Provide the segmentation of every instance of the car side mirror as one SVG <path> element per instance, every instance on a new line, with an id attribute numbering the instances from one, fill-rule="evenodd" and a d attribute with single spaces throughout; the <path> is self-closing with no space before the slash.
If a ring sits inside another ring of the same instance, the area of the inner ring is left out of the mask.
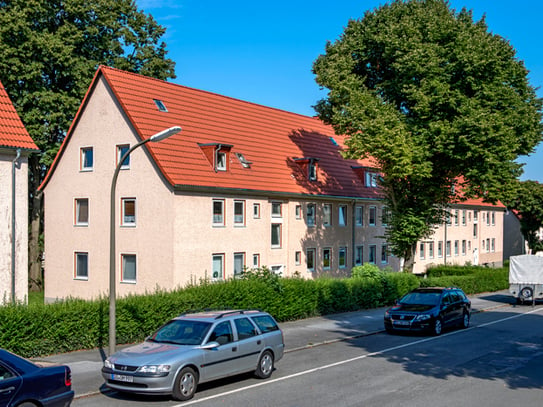
<path id="1" fill-rule="evenodd" d="M 200 348 L 206 350 L 212 350 L 216 349 L 221 345 L 217 342 L 215 341 L 211 341 L 201 346 Z"/>

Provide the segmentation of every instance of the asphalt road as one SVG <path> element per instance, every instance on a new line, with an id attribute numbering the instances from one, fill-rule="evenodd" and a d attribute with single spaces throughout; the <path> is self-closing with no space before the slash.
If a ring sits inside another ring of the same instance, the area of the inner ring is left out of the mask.
<path id="1" fill-rule="evenodd" d="M 290 406 L 294 407 L 311 406 L 414 406 L 419 407 L 460 406 L 503 406 L 520 405 L 528 407 L 543 405 L 543 374 L 540 368 L 543 364 L 543 305 L 529 306 L 512 306 L 505 295 L 490 295 L 472 299 L 476 312 L 472 317 L 471 327 L 465 330 L 451 330 L 438 337 L 403 335 L 388 335 L 379 329 L 373 330 L 364 326 L 382 326 L 382 312 L 345 314 L 284 325 L 288 354 L 276 364 L 276 370 L 269 380 L 259 380 L 247 375 L 200 386 L 193 400 L 183 403 L 173 401 L 166 397 L 131 396 L 112 392 L 99 392 L 77 398 L 72 406 L 199 406 Z M 301 340 L 301 346 L 287 346 Z"/>

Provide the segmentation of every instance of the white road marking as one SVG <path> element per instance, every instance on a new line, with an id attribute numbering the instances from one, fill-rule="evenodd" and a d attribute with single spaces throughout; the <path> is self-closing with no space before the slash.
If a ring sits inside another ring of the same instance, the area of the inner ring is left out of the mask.
<path id="1" fill-rule="evenodd" d="M 435 337 L 430 337 L 401 345 L 347 359 L 307 370 L 286 376 L 251 385 L 195 400 L 184 402 L 173 407 L 182 407 L 196 404 L 241 392 L 283 381 L 335 367 L 339 366 L 370 357 L 392 352 L 397 350 L 446 337 L 468 331 L 469 330 L 481 328 L 534 313 L 543 310 L 543 308 L 536 308 L 536 309 L 490 322 L 460 330 L 452 331 L 443 335 Z"/>

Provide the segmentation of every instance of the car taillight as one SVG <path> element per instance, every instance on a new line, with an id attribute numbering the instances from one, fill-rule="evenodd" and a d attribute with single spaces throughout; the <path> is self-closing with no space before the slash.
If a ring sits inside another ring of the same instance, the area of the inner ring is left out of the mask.
<path id="1" fill-rule="evenodd" d="M 67 367 L 66 366 L 65 375 L 65 386 L 67 387 L 71 387 L 72 383 L 71 374 L 71 370 Z"/>

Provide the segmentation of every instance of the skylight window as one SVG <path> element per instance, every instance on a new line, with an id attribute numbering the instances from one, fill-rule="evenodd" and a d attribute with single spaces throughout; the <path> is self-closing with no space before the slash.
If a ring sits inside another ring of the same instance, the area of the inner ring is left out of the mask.
<path id="1" fill-rule="evenodd" d="M 168 111 L 163 101 L 157 99 L 153 99 L 159 111 L 164 112 L 168 112 Z"/>
<path id="2" fill-rule="evenodd" d="M 330 136 L 329 138 L 333 145 L 338 146 L 339 146 L 337 142 L 334 138 Z"/>
<path id="3" fill-rule="evenodd" d="M 236 155 L 238 159 L 244 168 L 250 168 L 252 163 L 246 159 L 242 153 L 236 153 Z"/>

